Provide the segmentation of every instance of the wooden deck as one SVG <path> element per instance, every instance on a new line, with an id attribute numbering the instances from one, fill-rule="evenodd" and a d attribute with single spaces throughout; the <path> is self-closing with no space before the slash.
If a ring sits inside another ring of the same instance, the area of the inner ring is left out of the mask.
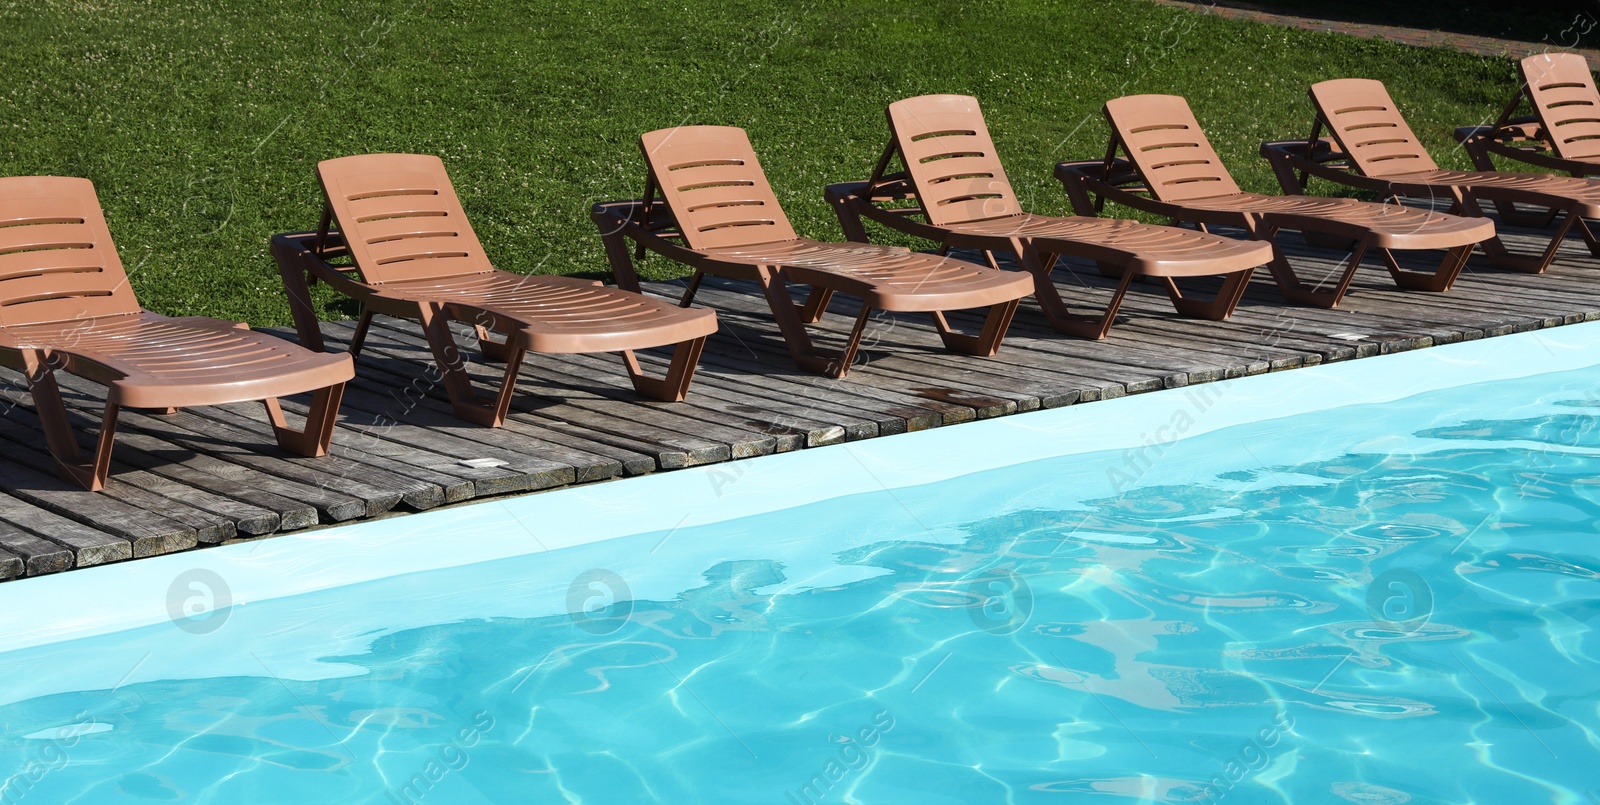
<path id="1" fill-rule="evenodd" d="M 912 316 L 875 321 L 863 364 L 842 381 L 796 372 L 754 287 L 709 280 L 698 299 L 719 312 L 723 329 L 708 345 L 688 401 L 671 405 L 638 400 L 614 356 L 529 356 L 508 426 L 498 432 L 457 421 L 425 372 L 428 353 L 414 324 L 379 320 L 345 398 L 333 456 L 321 460 L 287 456 L 276 449 L 258 405 L 195 409 L 171 415 L 123 414 L 110 482 L 102 494 L 86 493 L 55 479 L 21 375 L 0 370 L 0 579 L 18 578 L 464 502 L 898 433 L 1196 383 L 1600 319 L 1600 262 L 1572 238 L 1549 275 L 1533 276 L 1496 270 L 1476 254 L 1455 289 L 1445 295 L 1396 291 L 1384 270 L 1369 263 L 1340 311 L 1286 306 L 1263 270 L 1231 322 L 1179 320 L 1157 286 L 1136 285 L 1109 340 L 1089 343 L 1052 334 L 1032 301 L 1025 302 L 998 358 L 984 359 L 944 353 L 928 321 Z M 1055 275 L 1070 305 L 1108 299 L 1113 284 L 1082 266 Z M 67 402 L 90 421 L 98 417 L 100 390 L 62 375 Z M 1296 268 L 1333 267 L 1340 254 L 1296 248 Z M 842 341 L 851 303 L 839 299 L 826 323 Z M 351 323 L 327 323 L 330 349 L 347 343 Z M 1511 238 L 1513 248 L 1535 249 L 1535 237 Z M 675 295 L 677 286 L 659 283 L 652 290 Z"/>

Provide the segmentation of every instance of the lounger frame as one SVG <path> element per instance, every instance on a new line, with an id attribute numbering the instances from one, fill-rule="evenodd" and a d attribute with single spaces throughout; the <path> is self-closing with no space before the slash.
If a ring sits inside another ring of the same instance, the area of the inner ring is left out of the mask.
<path id="1" fill-rule="evenodd" d="M 797 237 L 779 205 L 745 133 L 732 127 L 692 126 L 646 133 L 640 140 L 648 168 L 641 198 L 597 203 L 591 211 L 619 287 L 639 289 L 634 261 L 652 252 L 693 269 L 679 305 L 691 305 L 706 275 L 755 282 L 766 299 L 790 355 L 800 369 L 837 378 L 847 376 L 876 311 L 929 313 L 944 346 L 952 352 L 987 357 L 997 353 L 1027 286 L 973 264 L 887 247 L 828 243 Z M 836 294 L 862 300 L 842 350 L 817 347 L 806 327 L 819 322 Z M 976 333 L 961 332 L 948 321 L 947 311 L 986 307 L 985 319 Z M 804 302 L 795 301 L 790 285 L 809 286 Z M 928 276 L 926 287 L 906 287 L 904 279 Z M 664 187 L 658 175 L 665 170 L 674 172 L 674 185 Z"/>
<path id="2" fill-rule="evenodd" d="M 574 353 L 619 352 L 634 389 L 642 396 L 663 401 L 681 401 L 687 394 L 706 339 L 716 328 L 715 314 L 707 310 L 668 317 L 649 333 L 633 334 L 625 315 L 628 308 L 660 308 L 660 302 L 603 286 L 601 282 L 561 276 L 512 274 L 494 269 L 485 257 L 438 158 L 396 153 L 334 159 L 322 164 L 325 184 L 331 171 L 371 170 L 374 195 L 412 193 L 421 207 L 375 223 L 397 222 L 407 231 L 365 241 L 366 257 L 348 241 L 334 193 L 325 191 L 329 198 L 317 231 L 274 235 L 270 246 L 289 298 L 300 343 L 314 349 L 325 349 L 309 287 L 318 280 L 360 303 L 361 313 L 348 350 L 359 356 L 374 317 L 381 314 L 419 322 L 455 414 L 465 420 L 490 427 L 503 426 L 516 388 L 516 378 L 528 352 Z M 483 396 L 475 390 L 451 328 L 459 322 L 487 361 L 503 363 L 502 378 L 492 396 Z M 616 331 L 563 335 L 558 331 L 562 316 L 603 318 L 609 314 L 618 321 Z M 646 375 L 633 350 L 675 344 L 664 377 Z M 378 250 L 401 236 L 410 252 L 395 255 Z M 427 266 L 420 277 L 403 274 L 412 262 Z M 538 311 L 540 297 L 552 300 L 550 313 Z M 350 208 L 343 216 L 361 217 Z M 651 321 L 664 318 L 657 310 Z"/>
<path id="3" fill-rule="evenodd" d="M 1216 320 L 1229 318 L 1242 296 L 1255 267 L 1271 263 L 1270 246 L 1243 243 L 1189 230 L 1086 217 L 1060 218 L 1024 214 L 1001 165 L 976 100 L 966 96 L 942 95 L 907 99 L 891 104 L 887 112 L 891 136 L 867 181 L 832 184 L 826 194 L 849 240 L 871 242 L 864 219 L 939 244 L 940 253 L 966 248 L 980 252 L 991 267 L 1000 268 L 997 254 L 1007 254 L 1032 278 L 1035 297 L 1053 330 L 1086 339 L 1106 338 L 1132 282 L 1143 277 L 1158 278 L 1177 311 L 1184 316 Z M 1097 261 L 1103 273 L 1120 279 L 1111 299 L 1100 313 L 1084 314 L 1070 311 L 1051 277 L 1063 256 Z M 1221 286 L 1213 300 L 1185 296 L 1174 277 L 1222 276 Z M 890 172 L 897 159 L 902 170 Z"/>
<path id="4" fill-rule="evenodd" d="M 1148 95 L 1114 99 L 1103 108 L 1111 133 L 1103 160 L 1059 163 L 1054 171 L 1078 215 L 1100 215 L 1106 200 L 1169 218 L 1173 226 L 1190 225 L 1209 233 L 1208 225 L 1240 227 L 1252 238 L 1272 243 L 1273 259 L 1268 267 L 1286 301 L 1333 309 L 1343 300 L 1365 255 L 1376 251 L 1398 287 L 1423 291 L 1446 292 L 1458 278 L 1475 245 L 1495 233 L 1491 224 L 1395 205 L 1378 205 L 1342 199 L 1312 200 L 1304 196 L 1286 197 L 1249 193 L 1237 187 L 1184 99 L 1178 96 Z M 1299 231 L 1312 243 L 1351 252 L 1332 287 L 1310 286 L 1295 273 L 1276 237 L 1282 229 Z M 1434 272 L 1404 270 L 1394 254 L 1396 249 L 1443 250 L 1443 257 Z"/>
<path id="5" fill-rule="evenodd" d="M 1498 234 L 1481 244 L 1490 261 L 1496 266 L 1525 273 L 1546 272 L 1567 235 L 1576 230 L 1593 255 L 1600 256 L 1600 242 L 1583 219 L 1600 216 L 1600 186 L 1568 177 L 1529 174 L 1441 171 L 1421 146 L 1380 82 L 1366 79 L 1339 79 L 1314 85 L 1310 93 L 1316 112 L 1310 135 L 1302 141 L 1267 141 L 1260 146 L 1285 194 L 1304 194 L 1312 176 L 1392 198 L 1407 197 L 1445 205 L 1452 214 L 1468 217 L 1486 217 L 1480 201 L 1497 205 L 1521 205 L 1549 211 L 1544 220 L 1556 221 L 1555 233 L 1538 256 L 1512 255 Z M 1353 142 L 1348 115 L 1361 115 L 1362 127 L 1381 126 L 1391 134 L 1373 142 Z M 1584 199 L 1563 192 L 1582 188 Z M 1404 161 L 1406 170 L 1393 170 L 1397 161 Z"/>
<path id="6" fill-rule="evenodd" d="M 202 317 L 170 318 L 141 309 L 116 250 L 92 183 L 86 179 L 59 177 L 0 177 L 0 364 L 24 373 L 54 465 L 62 479 L 96 492 L 107 482 L 119 415 L 125 407 L 162 415 L 186 407 L 262 401 L 277 444 L 286 451 L 310 457 L 328 454 L 345 383 L 354 375 L 349 357 L 314 353 L 281 339 L 250 331 L 247 324 Z M 85 460 L 54 373 L 60 370 L 107 387 L 98 433 L 90 455 Z M 278 398 L 311 391 L 310 407 L 302 427 L 290 426 Z"/>

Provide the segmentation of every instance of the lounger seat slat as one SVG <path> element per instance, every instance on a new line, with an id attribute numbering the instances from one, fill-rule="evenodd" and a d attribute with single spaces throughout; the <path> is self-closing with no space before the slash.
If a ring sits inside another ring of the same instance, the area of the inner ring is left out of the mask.
<path id="1" fill-rule="evenodd" d="M 662 180 L 681 192 L 687 193 L 710 190 L 722 187 L 753 187 L 746 166 L 735 164 L 711 164 L 685 168 L 671 172 Z"/>
<path id="2" fill-rule="evenodd" d="M 0 255 L 21 251 L 68 248 L 83 249 L 92 248 L 97 245 L 89 230 L 81 224 L 59 223 L 0 227 Z"/>
<path id="3" fill-rule="evenodd" d="M 0 255 L 0 279 L 37 274 L 60 272 L 97 272 L 105 269 L 105 263 L 99 250 L 92 248 L 57 249 L 14 252 Z"/>

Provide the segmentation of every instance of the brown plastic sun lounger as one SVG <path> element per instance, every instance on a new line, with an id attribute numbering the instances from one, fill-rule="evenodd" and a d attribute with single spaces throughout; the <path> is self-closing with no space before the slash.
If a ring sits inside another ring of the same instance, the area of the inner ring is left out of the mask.
<path id="1" fill-rule="evenodd" d="M 1480 170 L 1495 171 L 1492 154 L 1550 171 L 1564 172 L 1577 177 L 1600 175 L 1600 95 L 1585 57 L 1574 53 L 1540 53 L 1523 58 L 1519 64 L 1521 84 L 1493 126 L 1461 126 L 1455 132 Z M 1513 117 L 1525 101 L 1531 106 L 1532 116 Z"/>
<path id="2" fill-rule="evenodd" d="M 1132 280 L 1141 276 L 1160 277 L 1180 314 L 1220 320 L 1232 315 L 1254 268 L 1271 262 L 1271 246 L 1172 227 L 1148 225 L 1129 220 L 1088 217 L 1050 217 L 1023 212 L 998 158 L 977 101 L 968 96 L 932 95 L 897 101 L 887 108 L 891 139 L 869 181 L 831 185 L 827 194 L 850 240 L 867 241 L 863 216 L 897 230 L 940 243 L 943 249 L 970 248 L 982 251 L 993 267 L 996 252 L 1009 253 L 1032 278 L 1037 299 L 1054 330 L 1096 340 L 1106 336 Z M 1050 277 L 1062 255 L 1095 260 L 1120 272 L 1121 281 L 1103 314 L 1071 314 Z M 1173 277 L 1222 276 L 1224 284 L 1212 302 L 1183 296 Z M 885 174 L 897 153 L 906 171 L 902 174 Z M 888 206 L 913 199 L 916 207 Z"/>
<path id="3" fill-rule="evenodd" d="M 272 248 L 290 295 L 301 343 L 321 349 L 321 336 L 309 300 L 308 277 L 322 280 L 363 305 L 350 352 L 358 354 L 375 313 L 417 320 L 422 326 L 456 414 L 466 420 L 495 428 L 503 425 L 524 353 L 575 353 L 620 352 L 638 394 L 670 402 L 684 399 L 706 338 L 718 328 L 713 311 L 684 309 L 635 293 L 572 277 L 513 274 L 492 267 L 468 220 L 439 157 L 407 154 L 372 154 L 321 161 L 317 168 L 328 203 L 319 232 L 275 236 Z M 497 397 L 486 401 L 474 391 L 449 327 L 452 320 L 470 327 L 487 359 L 505 362 L 504 376 Z M 632 351 L 671 345 L 676 345 L 665 378 L 646 377 Z M 496 342 L 490 333 L 504 334 L 505 340 Z"/>
<path id="4" fill-rule="evenodd" d="M 1600 184 L 1586 179 L 1537 174 L 1488 171 L 1470 172 L 1440 169 L 1424 149 L 1395 106 L 1382 82 L 1368 79 L 1337 79 L 1312 85 L 1310 94 L 1317 116 L 1308 140 L 1263 143 L 1262 148 L 1286 194 L 1303 194 L 1309 175 L 1387 195 L 1449 202 L 1451 213 L 1472 217 L 1484 216 L 1480 200 L 1502 205 L 1521 204 L 1562 214 L 1548 247 L 1538 257 L 1510 255 L 1498 235 L 1482 243 L 1492 263 L 1526 273 L 1541 273 L 1549 267 L 1568 232 L 1575 228 L 1598 257 L 1600 246 L 1583 219 L 1600 216 Z M 1325 128 L 1331 137 L 1321 137 Z"/>
<path id="5" fill-rule="evenodd" d="M 1447 291 L 1460 273 L 1474 245 L 1495 235 L 1492 222 L 1399 205 L 1305 196 L 1272 196 L 1242 191 L 1221 162 L 1184 98 L 1170 95 L 1140 95 L 1112 100 L 1103 108 L 1112 130 L 1105 160 L 1061 163 L 1055 169 L 1079 215 L 1096 215 L 1107 198 L 1134 208 L 1170 217 L 1174 224 L 1240 226 L 1253 238 L 1274 242 L 1274 260 L 1269 268 L 1288 301 L 1334 308 L 1346 293 L 1364 255 L 1373 248 L 1381 254 L 1396 284 L 1408 290 Z M 1331 289 L 1309 288 L 1297 277 L 1273 236 L 1282 228 L 1352 246 L 1352 255 Z M 1394 250 L 1445 250 L 1441 265 L 1432 273 L 1403 270 L 1393 255 Z"/>
<path id="6" fill-rule="evenodd" d="M 826 243 L 797 236 L 780 206 L 743 129 L 717 126 L 687 126 L 651 132 L 640 137 L 648 169 L 644 199 L 598 204 L 592 210 L 620 285 L 638 287 L 625 237 L 634 240 L 640 257 L 647 248 L 694 269 L 681 304 L 690 304 L 705 275 L 755 281 L 761 287 L 794 360 L 801 369 L 840 378 L 847 373 L 874 311 L 930 313 L 945 346 L 951 351 L 982 356 L 996 354 L 1020 299 L 1032 291 L 1027 279 L 951 257 L 927 255 L 889 246 Z M 803 325 L 818 322 L 835 293 L 861 299 L 860 310 L 844 348 L 834 353 L 814 347 Z M 959 333 L 950 326 L 944 312 L 983 308 L 989 311 L 979 334 Z M 787 286 L 792 283 L 811 287 L 803 307 L 794 303 Z"/>
<path id="7" fill-rule="evenodd" d="M 113 243 L 92 183 L 88 179 L 59 177 L 0 177 L 0 364 L 25 373 L 48 446 L 61 477 L 95 492 L 103 488 L 107 478 L 120 408 L 165 410 L 259 400 L 264 402 L 278 444 L 286 450 L 311 457 L 327 454 L 344 385 L 354 375 L 350 357 L 310 351 L 278 338 L 250 331 L 246 325 L 209 318 L 168 318 L 141 309 Z M 93 458 L 84 462 L 54 375 L 58 369 L 107 386 L 104 413 Z M 289 428 L 277 397 L 314 391 L 304 429 Z"/>

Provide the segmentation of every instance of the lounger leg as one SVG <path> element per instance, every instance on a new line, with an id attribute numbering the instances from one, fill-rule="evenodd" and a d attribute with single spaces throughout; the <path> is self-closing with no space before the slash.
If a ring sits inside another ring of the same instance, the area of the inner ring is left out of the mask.
<path id="1" fill-rule="evenodd" d="M 934 312 L 933 317 L 940 336 L 946 348 L 953 352 L 992 358 L 998 351 L 1020 301 L 1019 299 L 991 306 L 980 333 L 976 335 L 962 334 L 952 329 L 942 312 Z"/>
<path id="2" fill-rule="evenodd" d="M 319 457 L 327 455 L 330 445 L 345 384 L 341 383 L 314 391 L 303 428 L 297 430 L 289 427 L 277 398 L 266 398 L 262 401 L 265 407 L 278 444 L 285 451 L 311 457 Z"/>
<path id="3" fill-rule="evenodd" d="M 826 373 L 829 377 L 842 378 L 847 375 L 857 353 L 867 325 L 870 321 L 873 311 L 871 307 L 863 303 L 847 343 L 839 360 L 829 367 Z"/>
<path id="4" fill-rule="evenodd" d="M 1363 258 L 1368 245 L 1365 240 L 1354 241 L 1351 257 L 1347 262 L 1336 289 L 1331 291 L 1307 287 L 1292 268 L 1281 246 L 1276 240 L 1277 228 L 1263 226 L 1255 236 L 1272 244 L 1273 258 L 1268 268 L 1285 300 L 1291 303 L 1323 308 L 1334 308 L 1340 302 Z"/>
<path id="5" fill-rule="evenodd" d="M 1439 292 L 1449 291 L 1464 269 L 1470 256 L 1474 249 L 1474 244 L 1467 244 L 1448 251 L 1441 263 L 1441 267 L 1436 274 L 1441 278 Z"/>
<path id="6" fill-rule="evenodd" d="M 800 309 L 799 314 L 802 321 L 807 324 L 813 324 L 820 321 L 833 295 L 833 291 L 814 286 L 809 291 L 805 304 Z"/>
<path id="7" fill-rule="evenodd" d="M 502 427 L 508 412 L 511 399 L 516 390 L 516 380 L 527 351 L 519 348 L 509 349 L 505 362 L 506 366 L 499 392 L 494 401 L 490 420 L 490 427 Z"/>
<path id="8" fill-rule="evenodd" d="M 1014 257 L 1025 271 L 1029 272 L 1034 281 L 1035 297 L 1051 326 L 1062 333 L 1080 329 L 1069 318 L 1069 312 L 1051 278 L 1054 260 L 1045 263 L 1042 254 L 1030 240 L 1014 237 L 1009 239 Z M 1067 325 L 1070 329 L 1063 329 L 1063 325 Z"/>
<path id="9" fill-rule="evenodd" d="M 1057 173 L 1058 177 L 1061 181 L 1075 215 L 1085 217 L 1097 217 L 1102 210 L 1105 197 L 1096 198 L 1091 192 L 1088 185 L 1087 177 L 1077 174 L 1065 174 Z"/>
<path id="10" fill-rule="evenodd" d="M 1331 296 L 1331 300 L 1326 307 L 1335 308 L 1342 300 L 1348 290 L 1370 244 L 1368 240 L 1363 237 L 1357 244 Z"/>
<path id="11" fill-rule="evenodd" d="M 634 292 L 641 292 L 633 258 L 630 254 L 624 230 L 627 221 L 612 213 L 594 212 L 590 215 L 600 231 L 602 243 L 611 268 L 614 280 L 619 288 Z M 639 257 L 643 257 L 643 244 L 639 243 Z"/>
<path id="12" fill-rule="evenodd" d="M 860 243 L 869 243 L 870 239 L 862 220 L 862 216 L 856 206 L 857 203 L 865 203 L 853 195 L 846 195 L 828 191 L 827 196 L 829 202 L 833 208 L 842 230 L 847 240 Z"/>
<path id="13" fill-rule="evenodd" d="M 1580 235 L 1584 240 L 1590 251 L 1593 256 L 1600 257 L 1600 241 L 1593 232 L 1586 221 L 1580 218 L 1574 224 L 1574 228 L 1578 231 Z"/>
<path id="14" fill-rule="evenodd" d="M 632 351 L 623 351 L 624 362 L 637 394 L 642 396 L 666 402 L 680 402 L 685 398 L 697 367 L 706 336 L 679 343 L 675 348 L 665 378 L 653 378 L 645 375 Z"/>
<path id="15" fill-rule="evenodd" d="M 1306 189 L 1308 176 L 1303 172 L 1296 171 L 1291 161 L 1284 155 L 1275 150 L 1263 148 L 1262 155 L 1266 158 L 1274 173 L 1282 190 L 1285 195 L 1304 195 Z"/>
<path id="16" fill-rule="evenodd" d="M 1498 234 L 1483 243 L 1484 248 L 1492 264 L 1498 267 L 1519 272 L 1537 274 L 1545 272 L 1553 261 L 1568 233 L 1579 220 L 1574 211 L 1568 210 L 1549 243 L 1541 255 L 1534 257 L 1509 254 Z"/>
<path id="17" fill-rule="evenodd" d="M 316 352 L 326 351 L 314 306 L 311 299 L 307 272 L 302 262 L 310 258 L 310 250 L 289 246 L 286 240 L 274 240 L 271 250 L 288 298 L 300 345 Z"/>
<path id="18" fill-rule="evenodd" d="M 59 476 L 90 491 L 102 491 L 107 480 L 119 409 L 117 403 L 108 399 L 105 406 L 100 433 L 92 461 L 85 463 L 73 432 L 66 408 L 54 379 L 53 370 L 34 356 L 24 353 L 24 363 L 31 395 Z"/>
<path id="19" fill-rule="evenodd" d="M 1030 241 L 1014 236 L 1011 241 L 1014 256 L 1022 267 L 1033 276 L 1035 289 L 1035 297 L 1054 331 L 1065 334 L 1095 340 L 1104 338 L 1115 320 L 1115 314 L 1133 279 L 1143 275 L 1133 270 L 1120 270 L 1121 279 L 1108 310 L 1101 316 L 1071 315 L 1050 277 L 1059 255 L 1041 253 Z"/>
<path id="20" fill-rule="evenodd" d="M 1106 337 L 1114 323 L 1117 313 L 1129 287 L 1134 279 L 1143 275 L 1130 269 L 1124 269 L 1122 278 L 1102 317 L 1097 322 L 1089 318 L 1085 318 L 1074 321 L 1062 322 L 1073 327 L 1066 329 L 1057 324 L 1056 329 L 1066 333 L 1076 335 L 1093 340 L 1098 340 Z"/>
<path id="21" fill-rule="evenodd" d="M 781 273 L 775 268 L 763 266 L 758 268 L 756 280 L 761 286 L 789 351 L 797 366 L 805 371 L 828 373 L 837 362 L 818 354 L 805 330 L 798 311 Z"/>
<path id="22" fill-rule="evenodd" d="M 1398 286 L 1405 289 L 1432 292 L 1444 292 L 1450 289 L 1464 267 L 1473 248 L 1471 244 L 1447 250 L 1438 268 L 1432 273 L 1402 270 L 1392 252 L 1386 249 L 1380 250 L 1390 274 Z"/>
<path id="23" fill-rule="evenodd" d="M 1567 209 L 1560 226 L 1542 255 L 1538 257 L 1511 255 L 1498 233 L 1481 244 L 1492 265 L 1510 270 L 1526 273 L 1543 273 L 1554 258 L 1567 234 L 1579 217 L 1575 210 Z M 1474 196 L 1458 188 L 1452 188 L 1454 200 L 1451 212 L 1468 217 L 1484 217 L 1483 211 Z"/>
<path id="24" fill-rule="evenodd" d="M 1169 278 L 1164 278 L 1169 288 L 1168 292 L 1175 309 L 1183 316 L 1218 321 L 1228 319 L 1241 299 L 1253 274 L 1254 268 L 1226 274 L 1213 300 L 1203 300 L 1183 297 L 1174 282 Z"/>
<path id="25" fill-rule="evenodd" d="M 363 305 L 359 316 L 357 325 L 350 341 L 349 352 L 352 358 L 359 357 L 373 320 L 374 314 L 367 306 Z"/>
<path id="26" fill-rule="evenodd" d="M 687 308 L 691 306 L 704 279 L 704 274 L 702 270 L 696 269 L 693 273 L 682 296 L 679 301 L 679 306 L 683 308 Z"/>
<path id="27" fill-rule="evenodd" d="M 516 350 L 507 362 L 507 385 L 502 387 L 499 400 L 494 404 L 485 403 L 472 388 L 470 378 L 463 365 L 463 358 L 453 339 L 449 326 L 449 316 L 441 309 L 432 305 L 418 305 L 418 315 L 454 412 L 461 419 L 490 427 L 498 427 L 503 424 L 504 410 L 500 402 L 509 400 L 510 389 L 521 362 L 521 350 Z"/>
<path id="28" fill-rule="evenodd" d="M 486 359 L 495 362 L 504 362 L 509 359 L 511 351 L 508 342 L 492 340 L 491 332 L 488 328 L 481 325 L 475 325 L 474 331 L 479 343 L 480 350 Z"/>

